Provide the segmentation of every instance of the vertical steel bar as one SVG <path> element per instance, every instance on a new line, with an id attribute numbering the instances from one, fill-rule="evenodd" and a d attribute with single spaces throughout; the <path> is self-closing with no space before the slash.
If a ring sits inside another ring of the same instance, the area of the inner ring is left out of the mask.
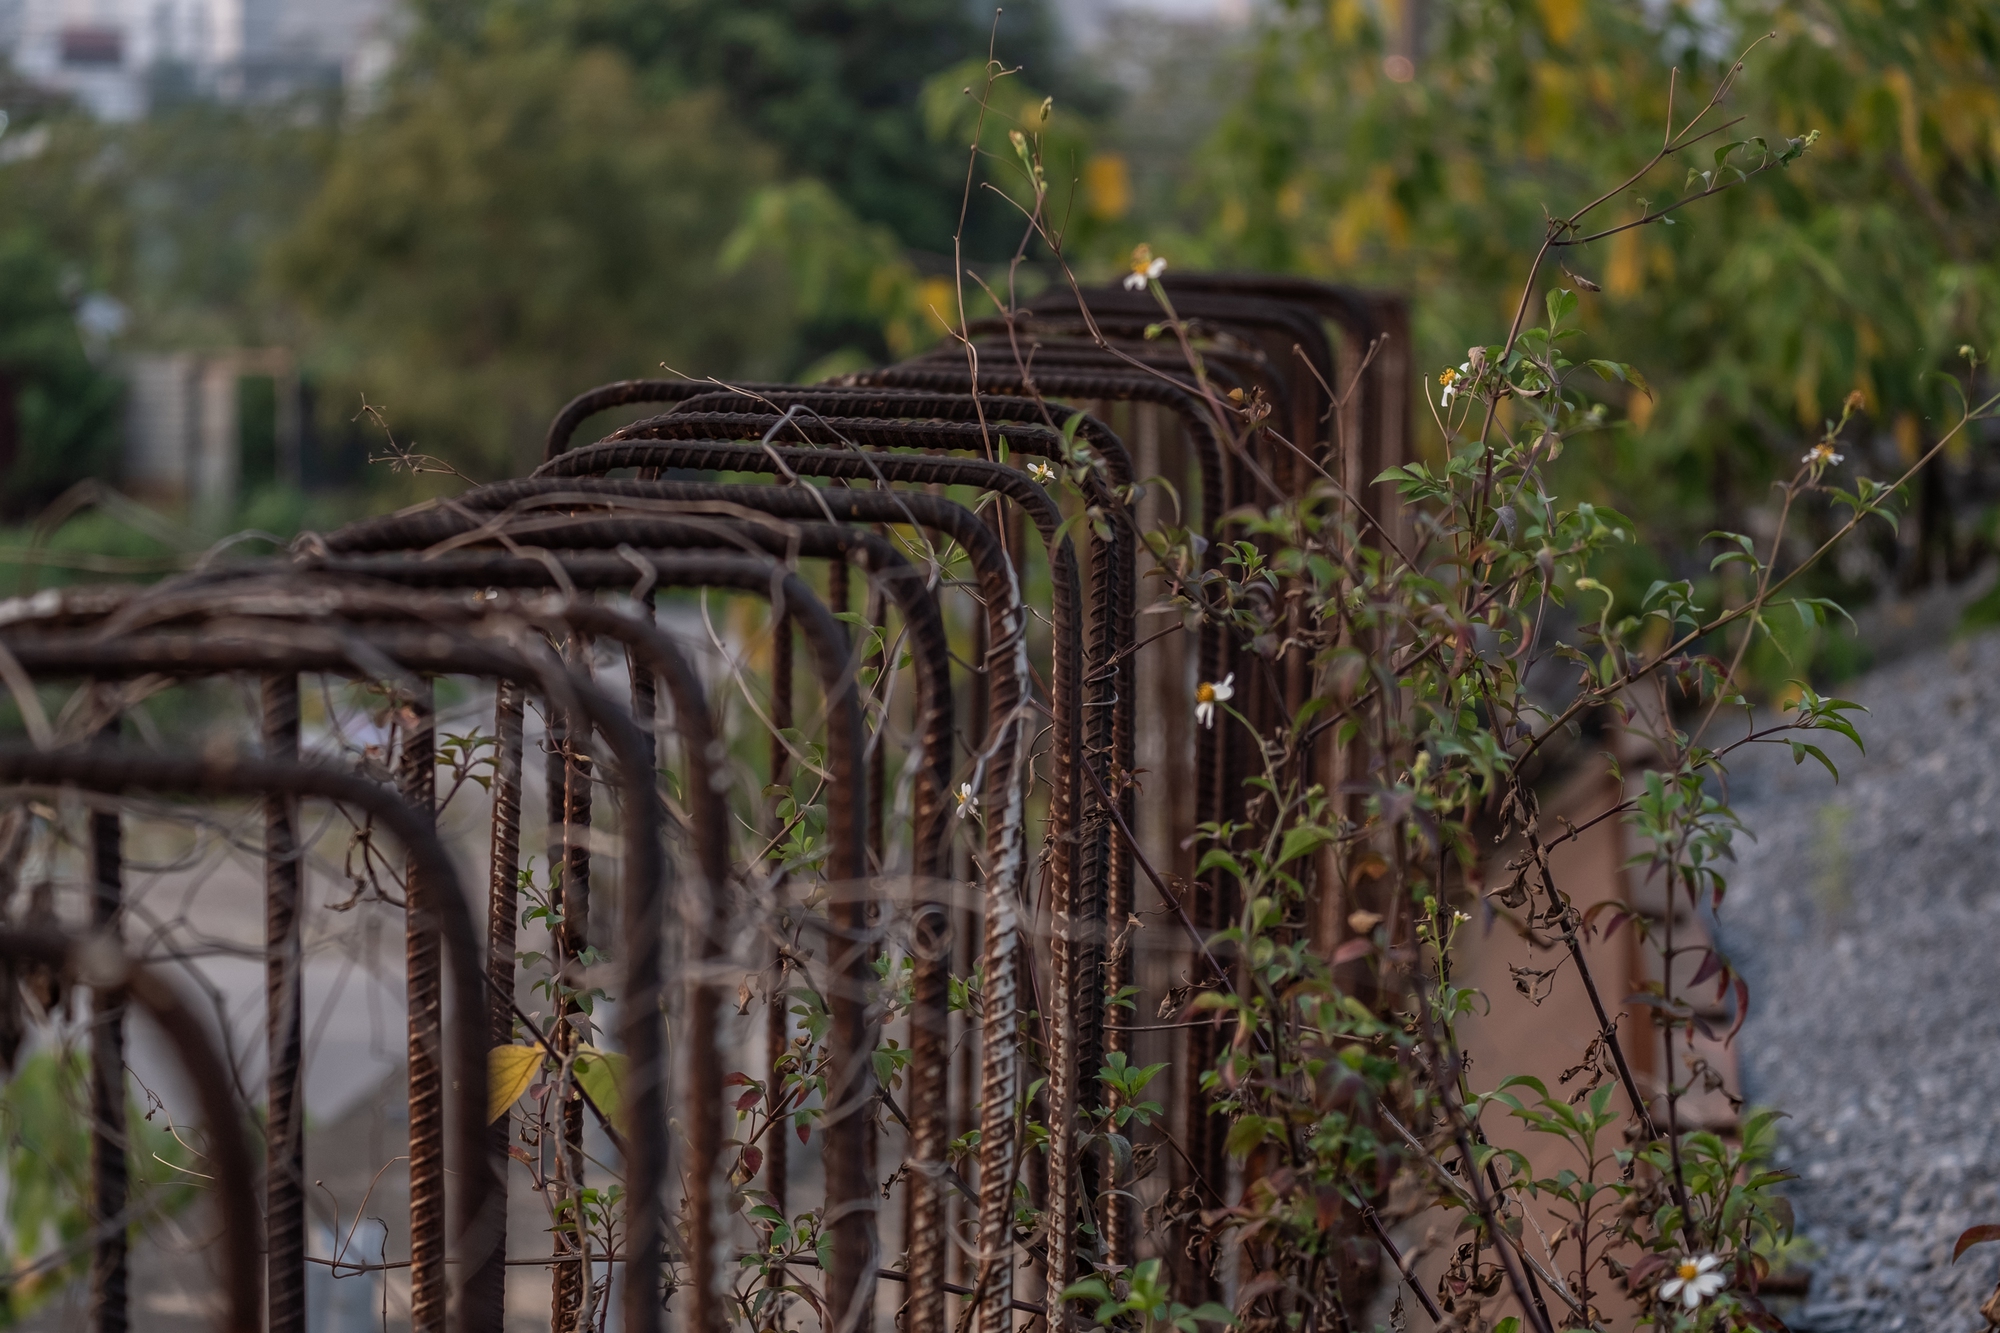
<path id="1" fill-rule="evenodd" d="M 547 858 L 551 898 L 559 918 L 551 929 L 553 954 L 561 984 L 572 984 L 570 973 L 583 941 L 582 921 L 587 910 L 589 848 L 577 834 L 590 820 L 588 780 L 580 771 L 579 740 L 585 729 L 553 699 L 547 704 Z M 551 1283 L 551 1328 L 554 1333 L 574 1333 L 583 1305 L 588 1276 L 574 1256 L 581 1254 L 580 1240 L 573 1227 L 552 1231 L 552 1253 L 557 1256 Z M 557 1111 L 557 1177 L 564 1179 L 582 1141 L 584 1107 L 573 1087 L 562 1098 Z M 566 1059 L 574 1054 L 580 1038 L 571 1019 L 578 1011 L 572 1003 L 557 1004 L 553 1038 L 557 1054 Z M 573 1221 L 575 1199 L 584 1182 L 567 1180 Z M 567 643 L 565 657 L 574 660 L 575 642 Z"/>
<path id="2" fill-rule="evenodd" d="M 773 731 L 770 741 L 770 787 L 790 788 L 790 739 L 782 734 L 794 726 L 794 640 L 791 614 L 781 609 L 773 619 L 772 638 L 771 712 Z M 782 1100 L 780 1062 L 789 1044 L 789 996 L 786 984 L 788 969 L 781 949 L 775 949 L 770 993 L 766 1012 L 767 1100 L 775 1108 Z M 764 1183 L 773 1207 L 788 1218 L 788 1149 L 791 1133 L 782 1124 L 767 1137 Z M 772 887 L 772 922 L 781 931 L 785 907 L 785 877 L 776 875 Z M 772 823 L 773 838 L 781 830 L 774 809 Z M 774 1283 L 783 1280 L 774 1274 Z"/>
<path id="3" fill-rule="evenodd" d="M 409 1141 L 411 1265 L 411 1327 L 414 1333 L 444 1333 L 448 1300 L 442 1047 L 442 972 L 436 896 L 444 886 L 433 885 L 415 854 L 406 850 L 406 978 L 408 1017 Z M 404 798 L 424 819 L 435 819 L 435 689 L 426 678 L 406 705 L 399 783 Z"/>
<path id="4" fill-rule="evenodd" d="M 266 1301 L 269 1333 L 303 1333 L 306 1321 L 303 1102 L 301 1095 L 302 1031 L 302 864 L 294 795 L 274 790 L 265 796 L 266 988 L 268 1061 L 265 1196 L 267 1267 Z M 297 675 L 271 674 L 262 679 L 262 742 L 265 759 L 275 762 L 297 762 L 300 738 L 300 699 Z"/>
<path id="5" fill-rule="evenodd" d="M 872 861 L 872 873 L 880 875 L 886 872 L 885 813 L 885 794 L 888 726 L 886 640 L 886 599 L 878 588 L 871 584 L 865 601 L 867 625 L 885 631 L 883 642 L 872 649 L 864 666 L 874 673 L 875 682 L 873 688 L 882 710 L 876 721 L 876 734 L 872 740 L 867 779 L 869 807 L 868 846 Z"/>
<path id="6" fill-rule="evenodd" d="M 525 692 L 516 682 L 500 681 L 495 694 L 495 750 L 491 816 L 488 931 L 488 1043 L 493 1047 L 512 1041 L 519 881 L 520 822 L 523 775 Z M 501 1116 L 490 1128 L 490 1151 L 503 1205 L 498 1209 L 499 1224 L 495 1244 L 483 1266 L 467 1283 L 465 1317 L 469 1328 L 500 1328 L 504 1320 L 507 1240 L 504 1202 L 511 1140 L 511 1116 Z"/>
<path id="7" fill-rule="evenodd" d="M 92 1253 L 90 1315 L 92 1333 L 125 1333 L 128 1327 L 128 1227 L 123 1221 L 128 1195 L 127 1124 L 122 997 L 100 988 L 93 991 L 91 1058 L 91 1218 L 102 1230 Z M 120 815 L 114 810 L 93 810 L 89 817 L 93 878 L 90 920 L 95 931 L 115 935 L 120 931 L 122 902 L 122 832 Z"/>
<path id="8" fill-rule="evenodd" d="M 1029 672 L 1018 581 L 1010 564 L 1004 571 L 1006 582 L 989 613 L 1002 630 L 991 639 L 981 665 L 989 680 L 991 731 L 986 754 L 985 814 L 987 825 L 984 907 L 981 1122 L 976 1333 L 1006 1333 L 1013 1325 L 1013 1192 L 1019 1161 L 1014 1128 L 1021 1088 L 1020 1009 L 1020 927 L 1017 888 L 1025 861 L 1023 822 L 1025 761 L 1029 730 L 1023 725 Z"/>

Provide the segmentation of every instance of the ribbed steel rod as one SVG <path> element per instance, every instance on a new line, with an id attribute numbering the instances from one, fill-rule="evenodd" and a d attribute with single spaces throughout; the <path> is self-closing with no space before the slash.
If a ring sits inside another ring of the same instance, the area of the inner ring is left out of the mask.
<path id="1" fill-rule="evenodd" d="M 488 996 L 487 1042 L 495 1048 L 513 1039 L 517 928 L 519 919 L 519 866 L 524 747 L 525 695 L 519 684 L 502 680 L 495 685 L 495 741 L 491 795 L 487 939 Z M 485 1264 L 466 1282 L 465 1322 L 476 1328 L 498 1328 L 504 1323 L 507 1244 L 506 1220 L 503 1209 L 496 1238 Z M 489 1129 L 489 1156 L 504 1199 L 512 1130 L 512 1117 L 502 1115 Z"/>
<path id="2" fill-rule="evenodd" d="M 125 1065 L 124 1003 L 114 989 L 93 990 L 91 1024 L 91 1125 L 90 1148 L 91 1220 L 104 1229 L 93 1248 L 90 1275 L 90 1318 L 94 1333 L 124 1333 L 129 1326 L 129 1283 L 128 1226 L 111 1224 L 125 1214 L 129 1195 L 128 1130 Z M 93 810 L 89 816 L 92 873 L 91 924 L 94 931 L 116 938 L 122 932 L 123 898 L 122 820 L 117 810 Z"/>
<path id="3" fill-rule="evenodd" d="M 407 1052 L 411 1268 L 411 1324 L 413 1333 L 444 1333 L 449 1299 L 445 1189 L 442 959 L 436 924 L 438 886 L 430 883 L 415 852 L 406 847 L 404 895 L 408 906 L 406 934 Z M 434 690 L 429 679 L 421 679 L 411 697 L 397 699 L 403 720 L 398 782 L 403 798 L 420 817 L 434 817 L 436 750 Z"/>
<path id="4" fill-rule="evenodd" d="M 264 797 L 266 917 L 265 997 L 268 1062 L 266 1105 L 265 1215 L 267 1263 L 267 1320 L 271 1333 L 303 1333 L 306 1319 L 304 1137 L 302 1083 L 302 857 L 294 796 L 274 790 Z M 300 700 L 297 676 L 279 674 L 265 677 L 261 684 L 263 755 L 274 762 L 297 762 L 300 742 Z"/>

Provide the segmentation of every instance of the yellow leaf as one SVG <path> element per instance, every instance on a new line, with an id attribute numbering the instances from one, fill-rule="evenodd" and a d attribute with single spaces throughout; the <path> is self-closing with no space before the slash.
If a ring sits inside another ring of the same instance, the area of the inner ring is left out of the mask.
<path id="1" fill-rule="evenodd" d="M 574 1065 L 576 1080 L 598 1109 L 615 1125 L 621 1123 L 623 1110 L 623 1095 L 629 1068 L 628 1058 L 624 1054 L 601 1051 L 593 1046 L 584 1046 L 578 1053 Z"/>
<path id="2" fill-rule="evenodd" d="M 541 1049 L 535 1046 L 503 1045 L 493 1049 L 489 1054 L 489 1122 L 496 1120 L 508 1111 L 527 1089 L 541 1065 L 543 1057 Z"/>

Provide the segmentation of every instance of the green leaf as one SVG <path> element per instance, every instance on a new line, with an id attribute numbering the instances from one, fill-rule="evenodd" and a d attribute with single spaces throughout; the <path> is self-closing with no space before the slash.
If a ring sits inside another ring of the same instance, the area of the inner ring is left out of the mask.
<path id="1" fill-rule="evenodd" d="M 1307 855 L 1336 840 L 1336 834 L 1322 826 L 1301 824 L 1286 831 L 1276 863 L 1281 865 L 1299 857 Z"/>
<path id="2" fill-rule="evenodd" d="M 1262 1143 L 1268 1135 L 1268 1123 L 1262 1116 L 1246 1115 L 1233 1126 L 1226 1141 L 1225 1150 L 1231 1157 L 1245 1157 Z"/>
<path id="3" fill-rule="evenodd" d="M 1219 1322 L 1233 1327 L 1237 1322 L 1234 1314 L 1226 1307 L 1214 1302 L 1207 1302 L 1188 1311 L 1189 1317 L 1202 1322 Z"/>
<path id="4" fill-rule="evenodd" d="M 1064 1302 L 1075 1300 L 1093 1300 L 1101 1302 L 1107 1302 L 1113 1299 L 1110 1288 L 1102 1278 L 1090 1277 L 1073 1283 L 1064 1289 L 1061 1298 Z"/>
<path id="5" fill-rule="evenodd" d="M 1076 411 L 1062 424 L 1061 433 L 1066 448 L 1066 452 L 1073 456 L 1076 437 L 1079 429 L 1086 419 L 1086 414 L 1080 411 Z"/>
<path id="6" fill-rule="evenodd" d="M 1537 1078 L 1526 1075 L 1515 1075 L 1506 1079 L 1494 1090 L 1497 1092 L 1518 1086 L 1530 1087 L 1544 1102 L 1550 1098 L 1545 1084 Z"/>
<path id="7" fill-rule="evenodd" d="M 629 1073 L 629 1059 L 621 1053 L 605 1052 L 586 1045 L 579 1053 L 574 1065 L 576 1081 L 600 1112 L 615 1125 L 622 1122 L 624 1089 Z"/>
<path id="8" fill-rule="evenodd" d="M 1550 291 L 1546 297 L 1546 306 L 1549 318 L 1549 326 L 1552 331 L 1559 326 L 1565 318 L 1574 312 L 1578 304 L 1578 298 L 1574 291 L 1566 288 L 1558 288 Z"/>
<path id="9" fill-rule="evenodd" d="M 1197 876 L 1206 873 L 1209 869 L 1218 867 L 1223 868 L 1239 879 L 1244 877 L 1241 865 L 1235 856 L 1225 848 L 1212 848 L 1200 858 L 1195 872 Z"/>
<path id="10" fill-rule="evenodd" d="M 1821 763 L 1838 783 L 1839 777 L 1837 768 L 1826 754 L 1817 746 L 1795 740 L 1788 741 L 1796 765 L 1802 764 L 1805 757 L 1809 755 Z"/>

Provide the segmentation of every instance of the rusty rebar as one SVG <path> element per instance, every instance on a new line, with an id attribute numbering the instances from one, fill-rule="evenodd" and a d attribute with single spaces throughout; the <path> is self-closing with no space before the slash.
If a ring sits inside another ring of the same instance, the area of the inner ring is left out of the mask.
<path id="1" fill-rule="evenodd" d="M 495 689 L 495 750 L 491 794 L 487 947 L 488 982 L 487 1043 L 494 1048 L 513 1039 L 517 924 L 519 917 L 519 865 L 525 707 L 525 694 L 515 682 L 499 681 Z M 503 1208 L 494 1242 L 485 1264 L 467 1280 L 465 1299 L 466 1322 L 473 1327 L 496 1328 L 504 1324 L 507 1233 Z M 510 1158 L 511 1118 L 502 1116 L 489 1127 L 489 1158 L 503 1191 Z"/>
<path id="2" fill-rule="evenodd" d="M 268 1062 L 266 1104 L 265 1220 L 267 1260 L 267 1321 L 271 1333 L 304 1333 L 306 1314 L 304 1136 L 302 1085 L 302 858 L 294 797 L 275 790 L 264 797 L 266 916 L 265 996 Z M 261 680 L 261 733 L 264 758 L 278 762 L 297 762 L 300 742 L 300 701 L 296 676 L 272 675 Z"/>
<path id="3" fill-rule="evenodd" d="M 91 1222 L 102 1229 L 93 1248 L 90 1275 L 90 1319 L 94 1333 L 123 1333 L 129 1326 L 128 1226 L 115 1224 L 126 1212 L 129 1184 L 124 1007 L 115 990 L 93 990 L 90 1039 L 92 1125 L 90 1139 Z M 91 810 L 89 821 L 92 875 L 91 928 L 99 934 L 116 940 L 122 930 L 123 908 L 122 820 L 116 810 Z"/>

